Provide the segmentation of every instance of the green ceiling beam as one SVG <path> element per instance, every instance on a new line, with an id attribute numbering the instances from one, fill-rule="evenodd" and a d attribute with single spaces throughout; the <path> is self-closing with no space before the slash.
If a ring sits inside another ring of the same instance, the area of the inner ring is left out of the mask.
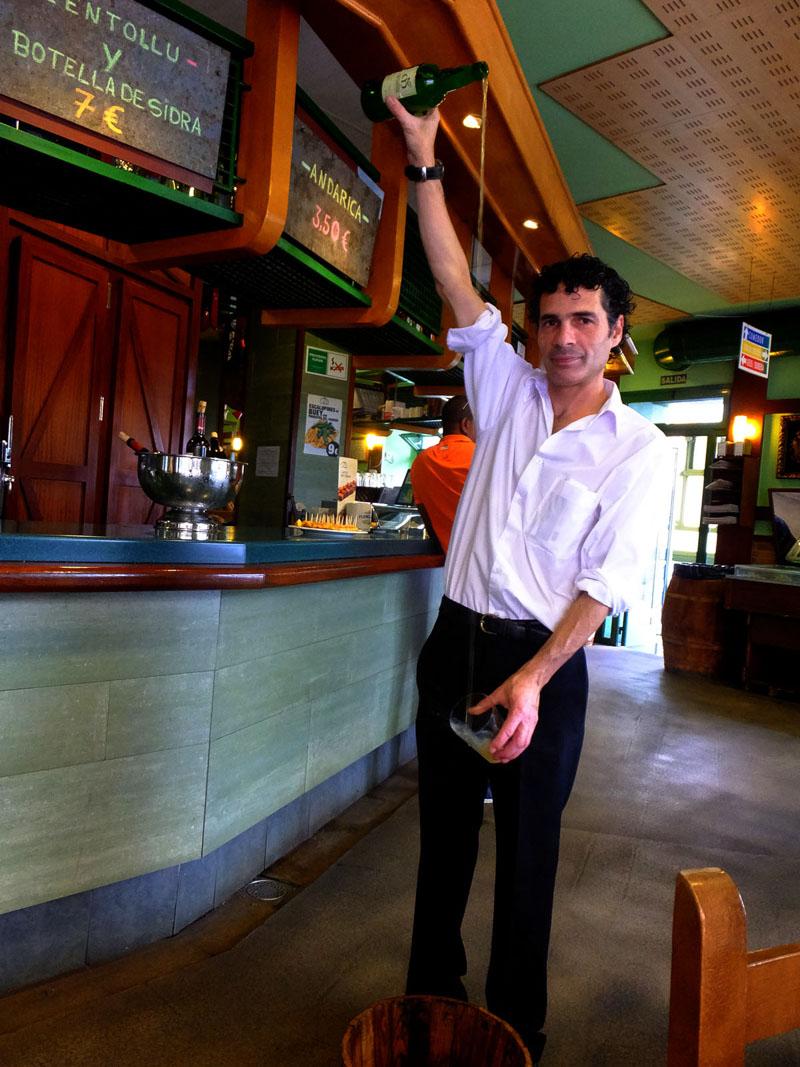
<path id="1" fill-rule="evenodd" d="M 659 178 L 540 90 L 534 89 L 533 95 L 575 202 L 579 204 L 662 184 Z"/>
<path id="2" fill-rule="evenodd" d="M 640 0 L 534 0 L 497 0 L 497 5 L 511 37 L 516 52 L 530 85 L 537 86 L 549 79 L 668 36 L 669 32 Z"/>
<path id="3" fill-rule="evenodd" d="M 496 0 L 575 202 L 579 204 L 661 184 L 660 179 L 539 89 L 541 83 L 560 75 L 669 36 L 663 24 L 638 0 L 535 0 Z"/>

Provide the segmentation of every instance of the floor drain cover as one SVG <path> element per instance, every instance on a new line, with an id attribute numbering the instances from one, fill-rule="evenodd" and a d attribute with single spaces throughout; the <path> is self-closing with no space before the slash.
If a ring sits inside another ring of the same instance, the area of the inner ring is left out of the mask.
<path id="1" fill-rule="evenodd" d="M 246 891 L 250 896 L 262 901 L 276 901 L 281 899 L 290 891 L 290 886 L 276 879 L 260 877 L 252 880 L 245 888 Z"/>

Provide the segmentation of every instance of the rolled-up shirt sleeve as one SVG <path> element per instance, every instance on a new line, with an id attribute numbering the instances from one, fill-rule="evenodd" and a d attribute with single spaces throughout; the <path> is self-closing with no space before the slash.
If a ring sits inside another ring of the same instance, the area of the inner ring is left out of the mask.
<path id="1" fill-rule="evenodd" d="M 518 355 L 506 340 L 508 331 L 496 307 L 487 303 L 486 309 L 471 326 L 449 329 L 447 338 L 448 346 L 454 351 L 463 353 L 465 357 L 464 375 L 466 391 L 479 433 L 492 427 L 507 408 L 509 401 L 524 380 L 532 377 L 532 367 Z"/>
<path id="2" fill-rule="evenodd" d="M 660 433 L 615 467 L 600 491 L 601 503 L 599 516 L 583 543 L 576 587 L 609 607 L 609 614 L 619 615 L 640 600 L 647 571 L 654 567 L 659 534 L 665 530 L 672 490 L 672 451 Z"/>

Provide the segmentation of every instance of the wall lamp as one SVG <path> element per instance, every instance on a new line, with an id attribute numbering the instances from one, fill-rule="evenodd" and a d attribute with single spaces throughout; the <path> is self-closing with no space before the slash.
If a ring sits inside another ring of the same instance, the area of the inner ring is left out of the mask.
<path id="1" fill-rule="evenodd" d="M 759 435 L 760 430 L 759 421 L 746 415 L 741 414 L 734 417 L 731 426 L 731 440 L 733 444 L 733 455 L 745 455 L 750 454 L 752 443 Z"/>

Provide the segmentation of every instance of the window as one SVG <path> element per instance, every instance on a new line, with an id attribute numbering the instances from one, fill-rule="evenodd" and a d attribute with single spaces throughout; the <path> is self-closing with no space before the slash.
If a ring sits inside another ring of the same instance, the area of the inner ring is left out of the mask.
<path id="1" fill-rule="evenodd" d="M 628 405 L 649 420 L 662 426 L 689 425 L 708 425 L 719 426 L 723 424 L 725 416 L 725 397 L 719 396 L 699 399 L 634 402 Z"/>

